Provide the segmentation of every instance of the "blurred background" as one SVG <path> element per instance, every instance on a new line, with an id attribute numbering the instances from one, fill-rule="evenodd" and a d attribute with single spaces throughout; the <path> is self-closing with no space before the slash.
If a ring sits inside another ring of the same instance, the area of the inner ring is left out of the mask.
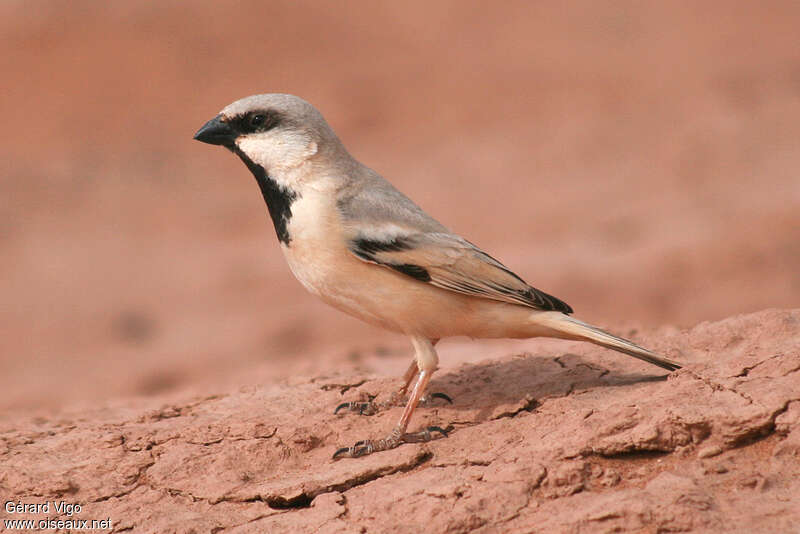
<path id="1" fill-rule="evenodd" d="M 288 379 L 295 373 L 322 374 L 382 358 L 404 370 L 410 351 L 404 338 L 374 329 L 323 305 L 301 288 L 286 267 L 257 186 L 243 165 L 227 151 L 192 141 L 194 132 L 229 102 L 256 92 L 288 92 L 302 96 L 321 110 L 353 155 L 385 176 L 446 225 L 484 248 L 534 285 L 569 302 L 582 319 L 622 331 L 686 326 L 770 307 L 797 307 L 800 297 L 800 2 L 409 2 L 149 1 L 127 2 L 5 0 L 0 6 L 0 114 L 2 118 L 0 157 L 0 415 L 122 397 L 187 391 L 213 392 L 238 385 Z"/>

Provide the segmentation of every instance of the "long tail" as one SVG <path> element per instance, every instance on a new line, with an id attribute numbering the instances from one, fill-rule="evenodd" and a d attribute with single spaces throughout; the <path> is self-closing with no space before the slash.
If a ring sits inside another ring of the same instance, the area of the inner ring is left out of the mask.
<path id="1" fill-rule="evenodd" d="M 536 323 L 561 333 L 558 337 L 569 339 L 584 340 L 631 356 L 670 371 L 681 369 L 681 364 L 657 354 L 630 341 L 613 335 L 601 329 L 559 312 L 546 312 L 537 315 Z"/>

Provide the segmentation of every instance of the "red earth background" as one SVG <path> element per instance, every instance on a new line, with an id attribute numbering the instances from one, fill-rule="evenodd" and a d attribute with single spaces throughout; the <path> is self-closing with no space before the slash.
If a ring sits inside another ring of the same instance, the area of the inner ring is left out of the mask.
<path id="1" fill-rule="evenodd" d="M 405 368 L 410 348 L 404 338 L 376 330 L 325 306 L 303 290 L 285 265 L 258 190 L 244 167 L 228 152 L 192 141 L 193 132 L 227 103 L 255 92 L 288 92 L 302 96 L 321 110 L 353 155 L 381 173 L 443 223 L 498 257 L 529 282 L 571 303 L 579 318 L 624 332 L 667 325 L 681 327 L 771 307 L 797 307 L 800 299 L 800 3 L 748 3 L 596 2 L 435 2 L 70 2 L 7 1 L 0 4 L 0 116 L 0 322 L 1 414 L 21 415 L 133 396 L 214 392 L 346 368 L 390 376 Z M 472 350 L 478 360 L 502 353 L 495 343 L 455 340 L 442 344 L 442 362 L 451 351 Z M 521 351 L 538 345 L 532 340 L 517 343 Z"/>

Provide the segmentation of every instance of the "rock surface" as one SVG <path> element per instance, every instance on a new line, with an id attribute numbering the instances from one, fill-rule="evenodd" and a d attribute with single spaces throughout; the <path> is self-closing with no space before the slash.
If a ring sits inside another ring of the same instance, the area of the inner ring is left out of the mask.
<path id="1" fill-rule="evenodd" d="M 413 444 L 360 459 L 330 460 L 335 447 L 388 432 L 402 410 L 395 407 L 371 417 L 331 414 L 339 402 L 391 393 L 396 381 L 360 375 L 346 368 L 336 375 L 297 377 L 283 384 L 241 389 L 227 394 L 113 403 L 80 412 L 66 408 L 56 415 L 8 419 L 0 426 L 0 489 L 4 502 L 80 504 L 80 514 L 12 513 L 0 510 L 1 519 L 111 519 L 114 532 L 431 532 L 796 532 L 800 523 L 800 310 L 769 310 L 698 325 L 685 332 L 669 329 L 634 336 L 686 363 L 685 368 L 667 377 L 636 361 L 590 345 L 562 343 L 558 352 L 545 350 L 472 363 L 458 363 L 459 355 L 448 355 L 431 386 L 452 396 L 455 404 L 422 407 L 412 425 L 453 425 L 451 436 L 425 444 Z"/>

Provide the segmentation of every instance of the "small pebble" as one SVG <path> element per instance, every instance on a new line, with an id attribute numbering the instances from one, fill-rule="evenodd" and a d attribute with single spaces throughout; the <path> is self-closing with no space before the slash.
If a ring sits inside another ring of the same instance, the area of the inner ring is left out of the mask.
<path id="1" fill-rule="evenodd" d="M 698 458 L 708 458 L 716 456 L 722 453 L 723 451 L 721 447 L 717 445 L 711 445 L 703 448 L 698 451 Z"/>

